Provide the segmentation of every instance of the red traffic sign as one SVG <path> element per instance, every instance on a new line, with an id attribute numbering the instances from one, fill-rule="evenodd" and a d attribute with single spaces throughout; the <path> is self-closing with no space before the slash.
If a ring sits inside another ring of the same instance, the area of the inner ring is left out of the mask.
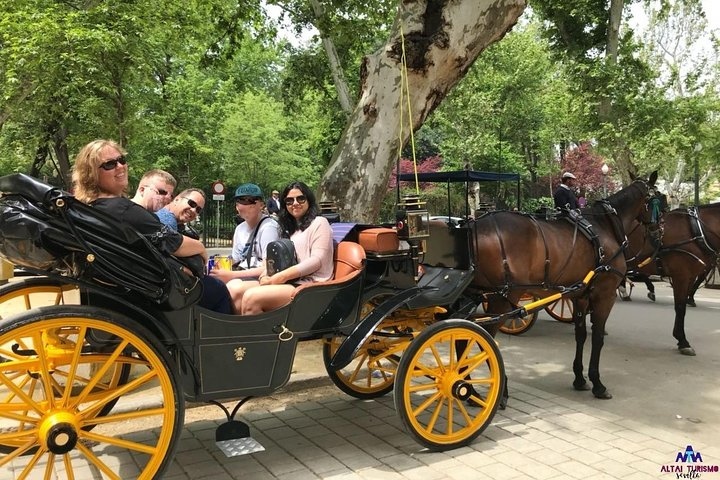
<path id="1" fill-rule="evenodd" d="M 224 195 L 225 191 L 225 186 L 223 182 L 221 181 L 216 181 L 212 183 L 211 188 L 213 194 L 218 195 Z"/>

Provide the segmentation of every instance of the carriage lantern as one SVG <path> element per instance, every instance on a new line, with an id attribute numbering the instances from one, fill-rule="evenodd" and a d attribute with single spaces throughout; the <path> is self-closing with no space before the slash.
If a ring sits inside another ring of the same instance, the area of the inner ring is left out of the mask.
<path id="1" fill-rule="evenodd" d="M 425 209 L 426 202 L 420 200 L 419 195 L 413 194 L 405 194 L 399 203 L 396 213 L 396 225 L 398 238 L 402 240 L 408 240 L 423 239 L 429 237 L 429 212 Z"/>

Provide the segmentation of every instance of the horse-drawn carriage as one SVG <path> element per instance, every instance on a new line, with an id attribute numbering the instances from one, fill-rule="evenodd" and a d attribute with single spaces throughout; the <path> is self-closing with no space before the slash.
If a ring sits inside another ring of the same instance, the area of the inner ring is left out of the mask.
<path id="1" fill-rule="evenodd" d="M 22 456 L 27 459 L 19 479 L 63 469 L 67 473 L 90 470 L 104 478 L 153 478 L 161 475 L 171 460 L 182 428 L 185 401 L 216 403 L 225 410 L 229 421 L 217 428 L 218 445 L 231 455 L 259 448 L 250 440 L 247 426 L 233 419 L 241 405 L 251 397 L 268 395 L 288 382 L 298 341 L 324 339 L 323 356 L 330 378 L 342 391 L 359 398 L 373 398 L 393 391 L 395 407 L 406 428 L 420 444 L 436 451 L 470 444 L 489 424 L 504 398 L 506 383 L 502 358 L 493 336 L 501 322 L 529 314 L 584 288 L 607 268 L 590 266 L 573 284 L 532 303 L 493 316 L 482 312 L 483 293 L 473 286 L 478 280 L 478 223 L 456 226 L 427 221 L 427 213 L 411 212 L 393 228 L 357 224 L 338 241 L 333 280 L 297 288 L 291 302 L 276 310 L 253 316 L 224 315 L 194 305 L 198 284 L 178 275 L 177 262 L 163 257 L 147 238 L 57 189 L 22 174 L 0 178 L 0 254 L 36 276 L 0 287 L 0 306 L 19 299 L 22 312 L 0 320 L 0 469 Z M 636 216 L 647 192 L 639 188 L 625 217 Z M 218 400 L 241 398 L 231 414 Z M 52 299 L 49 306 L 33 306 L 36 295 Z M 68 292 L 77 294 L 77 300 L 65 301 Z M 491 265 L 503 258 L 482 258 Z"/>
<path id="2" fill-rule="evenodd" d="M 250 397 L 270 394 L 288 382 L 298 341 L 324 338 L 324 358 L 331 378 L 343 391 L 363 399 L 394 391 L 394 401 L 404 424 L 421 444 L 439 451 L 471 443 L 491 421 L 501 401 L 506 383 L 501 353 L 491 334 L 500 319 L 473 320 L 477 305 L 463 305 L 461 318 L 449 319 L 448 309 L 455 304 L 472 278 L 473 262 L 469 230 L 447 228 L 446 244 L 429 241 L 425 250 L 412 240 L 403 248 L 377 248 L 377 235 L 397 235 L 394 229 L 357 225 L 337 246 L 334 279 L 298 288 L 288 306 L 256 316 L 223 315 L 183 301 L 196 295 L 197 285 L 179 281 L 175 263 L 165 260 L 146 238 L 59 190 L 22 174 L 0 178 L 0 250 L 5 258 L 35 275 L 0 288 L 0 305 L 20 300 L 20 312 L 0 320 L 0 468 L 7 468 L 14 459 L 28 459 L 18 478 L 63 470 L 72 478 L 72 472 L 89 469 L 105 478 L 159 477 L 170 462 L 182 428 L 185 401 L 218 403 L 220 399 L 243 398 L 216 434 L 222 447 L 230 451 L 257 448 L 248 438 L 245 425 L 233 419 L 241 404 Z M 159 436 L 148 434 L 148 428 L 158 427 Z M 44 306 L 32 305 L 39 295 Z M 67 303 L 68 292 L 78 297 Z"/>

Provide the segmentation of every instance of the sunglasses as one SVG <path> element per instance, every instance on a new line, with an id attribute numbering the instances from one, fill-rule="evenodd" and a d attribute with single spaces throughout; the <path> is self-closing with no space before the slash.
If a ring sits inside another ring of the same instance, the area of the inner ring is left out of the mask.
<path id="1" fill-rule="evenodd" d="M 298 202 L 297 203 L 301 205 L 305 204 L 307 200 L 306 196 L 302 195 L 300 195 L 296 197 L 285 197 L 284 202 L 286 206 L 290 206 L 294 204 L 296 200 Z"/>
<path id="2" fill-rule="evenodd" d="M 161 196 L 166 196 L 170 194 L 167 190 L 150 186 L 145 186 L 145 188 L 149 188 L 153 190 L 158 194 Z"/>
<path id="3" fill-rule="evenodd" d="M 116 168 L 118 164 L 123 165 L 127 165 L 127 161 L 126 156 L 122 155 L 118 157 L 107 161 L 100 164 L 99 167 L 100 168 L 107 171 L 110 171 Z"/>
<path id="4" fill-rule="evenodd" d="M 203 208 L 197 204 L 197 202 L 192 199 L 187 197 L 182 197 L 185 198 L 187 202 L 191 209 L 194 209 L 198 215 L 202 212 Z"/>
<path id="5" fill-rule="evenodd" d="M 252 197 L 240 197 L 235 199 L 236 204 L 247 205 L 253 205 L 257 203 L 257 199 L 256 199 Z"/>

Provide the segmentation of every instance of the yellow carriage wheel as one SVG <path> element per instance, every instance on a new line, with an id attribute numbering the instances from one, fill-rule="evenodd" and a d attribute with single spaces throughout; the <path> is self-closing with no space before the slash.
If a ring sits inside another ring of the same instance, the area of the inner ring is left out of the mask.
<path id="1" fill-rule="evenodd" d="M 78 286 L 70 283 L 60 281 L 47 277 L 32 276 L 20 279 L 7 284 L 0 287 L 0 320 L 5 317 L 43 306 L 80 304 L 80 295 Z M 112 388 L 127 381 L 130 371 L 130 365 L 114 365 L 106 374 L 102 382 L 98 382 L 95 388 L 100 389 L 108 387 Z M 90 361 L 79 371 L 87 377 L 98 366 Z M 112 408 L 117 400 L 110 402 L 98 412 L 99 417 L 107 414 Z M 90 425 L 84 428 L 88 430 L 94 427 Z M 0 453 L 6 450 L 0 445 Z M 3 358 L 0 354 L 0 362 Z"/>
<path id="2" fill-rule="evenodd" d="M 512 335 L 519 335 L 529 330 L 534 324 L 538 317 L 539 312 L 536 311 L 520 318 L 512 318 L 504 322 L 499 328 L 501 332 Z M 536 299 L 531 295 L 525 294 L 518 300 L 518 305 L 521 306 L 532 302 Z"/>
<path id="3" fill-rule="evenodd" d="M 573 322 L 573 311 L 574 313 L 573 303 L 571 299 L 563 297 L 547 305 L 545 309 L 550 316 L 554 319 L 562 322 L 569 323 Z"/>
<path id="4" fill-rule="evenodd" d="M 0 288 L 0 319 L 34 308 L 43 306 L 79 303 L 79 290 L 77 286 L 69 283 L 64 283 L 45 277 L 29 277 L 10 282 Z"/>
<path id="5" fill-rule="evenodd" d="M 337 387 L 345 393 L 359 399 L 369 399 L 381 397 L 392 391 L 397 368 L 402 352 L 413 337 L 405 338 L 395 336 L 381 337 L 372 334 L 363 344 L 349 365 L 337 371 L 328 368 L 329 364 L 338 348 L 346 337 L 336 336 L 325 340 L 323 344 L 323 357 L 329 377 Z"/>
<path id="6" fill-rule="evenodd" d="M 349 365 L 339 370 L 331 370 L 329 366 L 332 359 L 346 337 L 342 336 L 334 336 L 323 341 L 323 360 L 330 379 L 342 392 L 359 399 L 369 399 L 378 398 L 385 395 L 393 390 L 394 378 L 401 354 L 409 340 L 390 337 L 379 337 L 373 334 L 365 341 Z M 365 318 L 382 300 L 384 296 L 379 296 L 366 302 L 362 307 L 360 318 Z M 375 330 L 389 334 L 389 330 L 382 329 L 382 324 Z"/>
<path id="7" fill-rule="evenodd" d="M 498 408 L 505 385 L 505 374 L 503 361 L 495 341 L 482 327 L 469 321 L 453 319 L 436 323 L 423 330 L 409 346 L 401 359 L 395 384 L 394 401 L 396 409 L 405 426 L 420 444 L 434 451 L 441 451 L 465 446 L 474 440 L 491 422 Z"/>
<path id="8" fill-rule="evenodd" d="M 0 444 L 5 454 L 0 455 L 0 470 L 9 471 L 17 478 L 76 478 L 90 474 L 94 478 L 124 479 L 129 478 L 158 478 L 171 460 L 182 426 L 184 403 L 175 371 L 166 350 L 146 328 L 116 313 L 89 306 L 52 306 L 31 310 L 4 320 L 0 325 Z M 132 367 L 132 376 L 115 384 L 106 382 L 109 372 L 122 370 Z M 114 404 L 112 411 L 100 414 L 109 404 Z"/>

